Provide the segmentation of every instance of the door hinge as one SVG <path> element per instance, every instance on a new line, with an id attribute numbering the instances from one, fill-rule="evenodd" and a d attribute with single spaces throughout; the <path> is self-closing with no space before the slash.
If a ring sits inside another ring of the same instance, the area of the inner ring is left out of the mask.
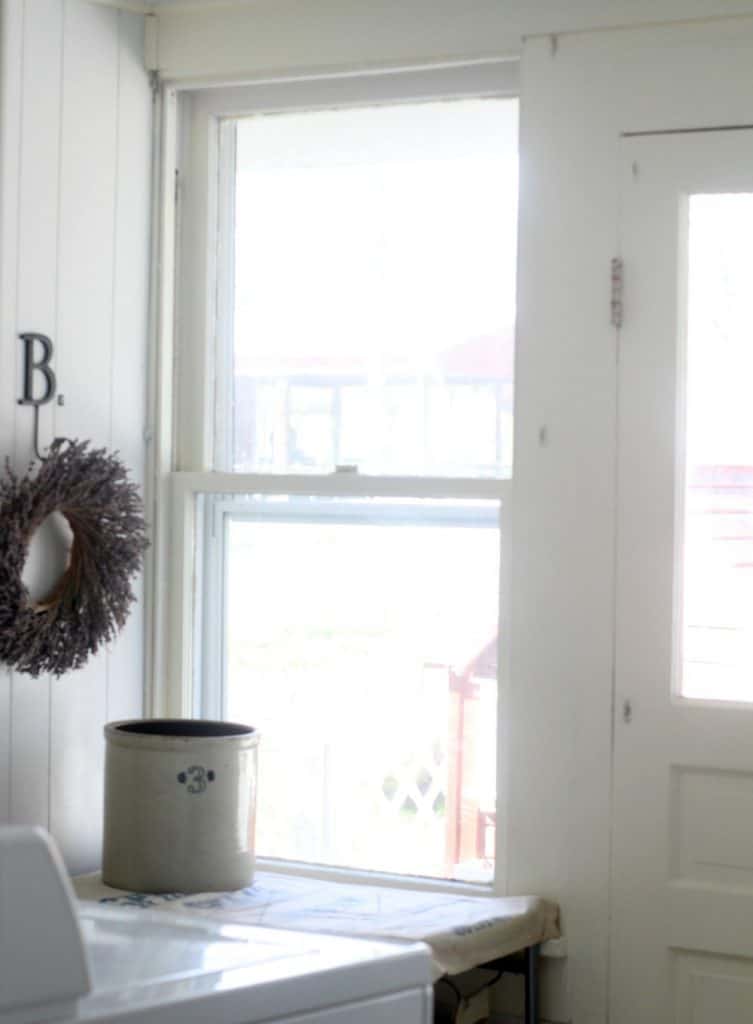
<path id="1" fill-rule="evenodd" d="M 179 171 L 176 167 L 174 174 L 174 202 L 177 207 L 179 199 L 180 179 Z"/>
<path id="2" fill-rule="evenodd" d="M 611 325 L 617 328 L 622 327 L 623 321 L 623 261 L 619 258 L 613 258 L 611 261 L 611 297 L 610 301 L 611 317 Z"/>
<path id="3" fill-rule="evenodd" d="M 155 102 L 159 94 L 160 86 L 160 76 L 158 70 L 151 70 L 149 73 L 149 83 L 153 102 Z"/>
<path id="4" fill-rule="evenodd" d="M 622 712 L 622 716 L 624 724 L 630 724 L 632 720 L 633 716 L 633 708 L 632 703 L 629 699 L 625 699 L 623 703 Z"/>

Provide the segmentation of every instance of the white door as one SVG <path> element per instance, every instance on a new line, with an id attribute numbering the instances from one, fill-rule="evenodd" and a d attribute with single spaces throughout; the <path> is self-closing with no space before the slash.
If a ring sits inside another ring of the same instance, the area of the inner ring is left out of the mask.
<path id="1" fill-rule="evenodd" d="M 611 933 L 611 1024 L 750 1024 L 753 1020 L 753 130 L 726 130 L 625 138 L 620 251 L 624 262 L 624 321 L 619 337 L 619 462 L 612 928 Z"/>

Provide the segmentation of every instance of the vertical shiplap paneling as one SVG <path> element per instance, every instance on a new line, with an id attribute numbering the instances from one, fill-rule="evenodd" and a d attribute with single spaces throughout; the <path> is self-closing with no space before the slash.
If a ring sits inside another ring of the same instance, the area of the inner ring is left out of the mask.
<path id="1" fill-rule="evenodd" d="M 16 328 L 13 339 L 4 339 L 4 344 L 12 346 L 17 359 L 21 349 L 16 336 L 20 331 L 40 331 L 57 339 L 57 306 L 58 174 L 60 150 L 60 94 L 64 9 L 59 0 L 25 0 L 22 60 L 22 93 L 18 211 L 19 231 L 17 250 L 17 295 Z M 15 672 L 12 683 L 11 721 L 12 739 L 11 775 L 13 782 L 11 796 L 11 819 L 14 823 L 49 824 L 50 679 L 46 676 L 35 679 Z M 16 407 L 15 463 L 23 469 L 33 455 L 32 413 L 29 408 Z M 40 443 L 47 444 L 52 436 L 52 406 L 48 405 L 40 412 Z M 16 370 L 15 379 L 18 388 L 20 373 Z"/>
<path id="2" fill-rule="evenodd" d="M 45 446 L 55 434 L 90 438 L 96 445 L 118 448 L 142 484 L 148 253 L 150 99 L 142 55 L 143 18 L 93 6 L 84 0 L 1 0 L 2 60 L 0 67 L 0 218 L 0 459 L 9 455 L 21 470 L 31 458 L 32 412 L 16 405 L 20 387 L 20 330 L 49 332 L 56 344 L 55 367 L 67 405 L 43 410 L 41 442 Z M 50 825 L 73 872 L 97 865 L 100 853 L 103 752 L 102 726 L 108 717 L 141 714 L 143 685 L 143 613 L 137 608 L 122 639 L 81 671 L 58 680 L 34 680 L 0 670 L 0 821 Z M 108 709 L 108 661 L 111 703 Z"/>
<path id="3" fill-rule="evenodd" d="M 21 104 L 22 91 L 24 0 L 7 0 L 0 8 L 0 126 L 0 298 L 0 460 L 12 454 L 14 446 L 14 419 L 16 392 L 16 351 L 12 342 L 16 328 L 18 226 L 18 207 L 20 176 Z M 11 720 L 11 674 L 0 666 L 0 822 L 9 821 L 11 812 L 12 743 Z"/>
<path id="4" fill-rule="evenodd" d="M 60 173 L 60 227 L 58 257 L 58 372 L 60 389 L 65 395 L 65 405 L 56 410 L 56 429 L 61 436 L 90 439 L 95 446 L 110 446 L 111 401 L 112 362 L 113 238 L 116 204 L 118 119 L 119 17 L 117 10 L 73 0 L 65 0 L 65 16 Z M 103 650 L 82 669 L 53 682 L 51 708 L 50 827 L 73 873 L 95 867 L 100 860 L 104 750 L 103 728 L 107 715 L 107 655 Z"/>
<path id="5" fill-rule="evenodd" d="M 117 165 L 117 189 L 115 213 L 111 385 L 111 447 L 118 452 L 144 492 L 146 388 L 151 129 L 151 95 L 143 64 L 143 18 L 121 12 L 120 21 Z M 144 617 L 143 608 L 143 579 L 139 579 L 135 588 L 139 600 L 124 629 L 109 653 L 108 720 L 138 717 L 143 715 L 143 674 L 140 670 L 143 656 Z"/>

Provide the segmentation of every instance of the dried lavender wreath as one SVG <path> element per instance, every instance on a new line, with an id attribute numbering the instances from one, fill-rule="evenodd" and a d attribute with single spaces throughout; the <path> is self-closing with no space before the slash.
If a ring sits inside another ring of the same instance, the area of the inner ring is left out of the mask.
<path id="1" fill-rule="evenodd" d="M 34 475 L 31 469 L 21 478 L 6 464 L 5 478 L 0 478 L 0 662 L 34 677 L 46 672 L 57 676 L 82 666 L 103 644 L 112 640 L 123 626 L 135 598 L 130 581 L 141 569 L 148 544 L 139 493 L 119 458 L 103 449 L 89 449 L 89 442 L 56 440 L 51 445 L 49 455 Z M 22 576 L 31 537 L 44 520 L 55 511 L 67 518 L 73 537 L 66 570 L 51 593 L 39 601 L 32 601 Z"/>

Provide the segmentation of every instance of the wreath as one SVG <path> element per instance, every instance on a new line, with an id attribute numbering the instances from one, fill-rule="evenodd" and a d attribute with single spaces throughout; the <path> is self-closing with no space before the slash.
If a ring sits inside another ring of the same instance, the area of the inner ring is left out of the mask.
<path id="1" fill-rule="evenodd" d="M 49 455 L 34 475 L 31 468 L 20 478 L 6 462 L 5 478 L 0 478 L 0 663 L 35 677 L 45 672 L 58 676 L 81 667 L 102 645 L 113 640 L 125 622 L 135 598 L 130 581 L 140 571 L 148 544 L 141 500 L 136 485 L 129 481 L 127 471 L 115 454 L 89 448 L 89 442 L 56 440 L 51 445 Z M 52 591 L 40 600 L 33 601 L 22 577 L 31 538 L 43 521 L 56 511 L 68 521 L 73 537 L 64 573 Z"/>

